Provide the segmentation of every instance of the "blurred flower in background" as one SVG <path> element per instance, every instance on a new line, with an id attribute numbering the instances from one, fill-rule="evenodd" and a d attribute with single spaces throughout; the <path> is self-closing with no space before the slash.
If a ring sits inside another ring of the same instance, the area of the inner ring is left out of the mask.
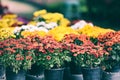
<path id="1" fill-rule="evenodd" d="M 98 1 L 94 0 L 88 1 L 90 0 L 1 0 L 2 7 L 7 6 L 4 10 L 5 14 L 7 12 L 11 12 L 17 14 L 21 15 L 19 16 L 28 17 L 26 18 L 31 19 L 33 17 L 32 15 L 34 11 L 45 9 L 49 12 L 57 12 L 62 13 L 65 17 L 66 18 L 72 21 L 77 20 L 85 20 L 91 22 L 92 22 L 96 25 L 101 26 L 106 28 L 110 27 L 116 30 L 120 29 L 119 28 L 119 17 L 118 17 L 120 14 L 119 7 L 120 9 L 120 1 L 118 0 L 100 0 Z M 3 10 L 3 8 L 0 9 L 1 10 Z M 64 20 L 63 21 L 64 23 Z"/>

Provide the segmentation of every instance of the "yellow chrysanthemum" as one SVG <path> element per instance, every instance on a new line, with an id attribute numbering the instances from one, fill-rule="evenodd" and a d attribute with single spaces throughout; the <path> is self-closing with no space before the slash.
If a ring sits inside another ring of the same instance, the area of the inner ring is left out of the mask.
<path id="1" fill-rule="evenodd" d="M 54 14 L 53 17 L 58 19 L 60 20 L 64 18 L 64 16 L 62 14 L 58 13 L 52 13 Z M 57 16 L 58 17 L 56 17 L 56 16 Z"/>
<path id="2" fill-rule="evenodd" d="M 17 20 L 13 19 L 1 19 L 0 22 L 0 28 L 5 28 L 12 27 L 16 22 L 17 24 Z"/>
<path id="3" fill-rule="evenodd" d="M 0 28 L 4 28 L 2 27 L 7 28 L 10 26 L 8 25 L 6 20 L 0 20 Z"/>
<path id="4" fill-rule="evenodd" d="M 42 16 L 44 18 L 47 23 L 54 22 L 59 23 L 59 26 L 67 26 L 70 22 L 68 19 L 64 18 L 64 16 L 62 14 L 58 13 L 48 13 Z M 56 16 L 57 16 L 57 17 L 56 18 Z"/>
<path id="5" fill-rule="evenodd" d="M 15 22 L 19 25 L 23 25 L 24 23 L 20 21 Z"/>
<path id="6" fill-rule="evenodd" d="M 10 37 L 14 37 L 15 39 L 15 36 L 13 32 L 14 28 L 1 28 L 0 31 L 0 40 L 3 40 Z"/>
<path id="7" fill-rule="evenodd" d="M 48 12 L 45 10 L 39 10 L 41 11 L 37 11 L 33 13 L 34 17 L 35 17 L 46 14 Z"/>
<path id="8" fill-rule="evenodd" d="M 22 25 L 24 23 L 22 22 L 17 20 L 17 15 L 13 14 L 6 14 L 8 15 L 4 15 L 2 18 L 1 20 L 0 18 L 0 28 L 4 28 L 13 27 L 16 23 L 18 25 Z"/>
<path id="9" fill-rule="evenodd" d="M 53 19 L 57 21 L 63 18 L 63 15 L 59 13 L 47 13 L 43 15 L 39 15 L 46 20 L 48 20 Z"/>
<path id="10" fill-rule="evenodd" d="M 70 33 L 77 34 L 79 33 L 77 32 L 71 28 L 69 27 L 65 27 L 59 26 L 53 29 L 48 32 L 48 35 L 52 35 L 57 41 L 61 41 L 64 37 L 66 34 L 72 34 Z"/>
<path id="11" fill-rule="evenodd" d="M 47 13 L 43 15 L 40 16 L 46 20 L 50 20 L 53 16 L 53 13 Z"/>
<path id="12" fill-rule="evenodd" d="M 76 30 L 81 34 L 84 34 L 91 37 L 95 38 L 99 36 L 97 35 L 103 34 L 107 32 L 113 31 L 115 31 L 111 29 L 107 29 L 101 28 L 97 26 L 86 25 L 86 26 L 81 29 Z"/>
<path id="13" fill-rule="evenodd" d="M 67 26 L 71 23 L 70 22 L 68 19 L 64 18 L 62 20 L 61 18 L 60 26 Z"/>
<path id="14" fill-rule="evenodd" d="M 39 16 L 44 19 L 46 23 L 54 22 L 59 23 L 59 26 L 67 26 L 70 22 L 68 19 L 64 18 L 63 14 L 59 13 L 47 13 L 47 11 L 45 10 L 40 10 L 42 11 L 37 11 L 33 14 L 35 18 Z"/>
<path id="15" fill-rule="evenodd" d="M 9 14 L 5 15 L 1 18 L 6 19 L 12 19 L 17 18 L 17 15 L 15 14 Z"/>
<path id="16" fill-rule="evenodd" d="M 46 34 L 46 32 L 42 31 L 34 31 L 32 32 L 28 31 L 24 31 L 20 34 L 24 37 L 33 36 L 38 35 L 44 37 Z"/>
<path id="17" fill-rule="evenodd" d="M 46 32 L 42 31 L 38 31 L 38 35 L 43 37 L 46 36 Z"/>
<path id="18" fill-rule="evenodd" d="M 37 22 L 33 21 L 31 21 L 27 24 L 29 25 L 33 25 L 36 26 Z"/>

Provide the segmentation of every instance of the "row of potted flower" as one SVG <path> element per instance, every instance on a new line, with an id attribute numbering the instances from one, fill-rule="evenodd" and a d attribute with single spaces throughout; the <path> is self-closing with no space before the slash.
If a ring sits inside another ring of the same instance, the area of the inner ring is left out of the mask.
<path id="1" fill-rule="evenodd" d="M 71 20 L 71 22 L 62 15 L 63 14 L 57 13 L 52 13 L 48 12 L 45 10 L 39 10 L 41 11 L 37 11 L 33 13 L 33 17 L 29 22 L 26 20 L 19 18 L 17 15 L 13 14 L 7 14 L 2 16 L 0 20 L 1 21 L 0 24 L 0 40 L 2 40 L 9 37 L 10 36 L 16 34 L 16 37 L 19 37 L 21 33 L 22 37 L 23 36 L 35 35 L 37 34 L 41 36 L 45 36 L 47 33 L 47 35 L 49 34 L 53 36 L 56 40 L 61 41 L 63 38 L 65 34 L 75 33 L 76 34 L 84 34 L 89 36 L 92 37 L 96 38 L 99 34 L 103 34 L 110 31 L 115 31 L 111 29 L 106 29 L 99 27 L 95 26 L 91 23 L 89 23 L 83 20 L 78 21 L 74 23 Z M 7 27 L 8 32 L 6 30 Z M 9 31 L 11 33 L 8 33 Z M 55 17 L 56 16 L 58 17 Z M 19 24 L 20 23 L 22 24 Z M 25 24 L 27 25 L 24 25 Z"/>
<path id="2" fill-rule="evenodd" d="M 50 72 L 54 69 L 59 71 L 62 70 L 61 74 L 62 73 L 63 73 L 63 68 L 67 67 L 71 67 L 72 68 L 71 73 L 74 74 L 81 74 L 82 72 L 84 80 L 100 80 L 101 76 L 101 72 L 100 68 L 101 66 L 104 72 L 105 70 L 104 75 L 102 80 L 112 80 L 111 76 L 108 76 L 108 73 L 105 72 L 117 72 L 117 76 L 119 73 L 119 64 L 120 60 L 119 49 L 119 36 L 120 32 L 109 29 L 106 29 L 94 26 L 92 23 L 88 23 L 84 21 L 78 21 L 77 23 L 73 24 L 70 25 L 70 21 L 63 16 L 62 14 L 56 13 L 50 13 L 45 10 L 40 10 L 42 11 L 36 11 L 32 20 L 28 24 L 13 28 L 12 27 L 5 29 L 7 28 L 1 28 L 0 31 L 0 56 L 1 62 L 6 68 L 6 76 L 7 80 L 14 80 L 11 76 L 13 76 L 9 73 L 18 73 L 16 74 L 20 76 L 15 78 L 15 80 L 21 80 L 25 80 L 25 73 L 24 70 L 26 70 L 29 75 L 27 75 L 28 80 L 31 78 L 30 75 L 35 75 L 37 76 L 35 77 L 40 79 L 40 75 L 42 75 L 42 80 L 44 75 L 45 76 L 45 80 L 52 80 L 56 79 L 61 80 L 63 79 L 53 74 L 57 74 L 55 73 Z M 5 19 L 7 18 L 11 20 L 14 19 L 15 21 L 14 15 L 10 17 L 9 18 L 10 14 L 9 16 L 5 17 Z M 21 72 L 24 72 L 24 77 L 20 78 Z M 120 76 L 115 77 L 117 78 L 114 77 L 115 80 L 119 80 Z M 77 72 L 74 70 L 79 67 L 79 70 L 76 70 Z M 43 69 L 44 71 L 45 69 L 45 73 L 43 76 Z M 62 69 L 58 69 L 58 68 L 62 68 Z M 85 71 L 86 69 L 87 67 L 87 71 Z M 52 75 L 54 75 L 53 79 Z M 8 78 L 8 76 L 10 77 L 12 78 Z M 93 76 L 96 75 L 97 73 L 97 76 Z M 73 78 L 70 79 L 74 80 Z"/>
<path id="3" fill-rule="evenodd" d="M 63 68 L 70 65 L 67 64 L 72 61 L 75 65 L 85 68 L 90 68 L 90 69 L 98 67 L 102 67 L 103 70 L 107 71 L 112 72 L 116 71 L 114 67 L 117 66 L 119 66 L 120 58 L 119 52 L 120 46 L 119 41 L 120 32 L 118 31 L 116 32 L 109 32 L 103 35 L 99 35 L 96 40 L 94 40 L 87 36 L 82 34 L 81 35 L 75 34 L 69 34 L 65 35 L 63 40 L 59 42 L 52 37 L 53 36 L 46 36 L 42 37 L 38 35 L 34 36 L 29 36 L 25 38 L 21 38 L 17 39 L 11 38 L 5 39 L 7 40 L 0 41 L 0 60 L 3 65 L 10 70 L 12 69 L 12 72 L 16 72 L 17 73 L 21 70 L 29 70 L 33 64 L 36 64 L 46 70 L 54 69 Z M 84 80 L 88 80 L 90 79 L 90 75 L 89 77 L 85 77 L 85 76 L 83 73 Z M 46 76 L 50 76 L 48 74 L 44 76 L 46 79 L 46 80 L 50 80 L 50 78 L 48 79 Z M 95 78 L 100 78 L 100 75 L 97 77 Z M 88 74 L 91 75 L 93 74 Z M 101 79 L 96 79 L 99 80 Z"/>

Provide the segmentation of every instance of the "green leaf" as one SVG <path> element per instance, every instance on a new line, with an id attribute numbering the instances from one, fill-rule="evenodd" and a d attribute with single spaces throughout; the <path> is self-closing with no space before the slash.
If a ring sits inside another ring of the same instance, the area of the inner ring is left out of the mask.
<path id="1" fill-rule="evenodd" d="M 65 54 L 69 53 L 71 53 L 67 50 L 64 51 Z"/>
<path id="2" fill-rule="evenodd" d="M 83 43 L 83 41 L 78 40 L 80 39 L 76 39 L 75 38 L 74 43 L 78 45 L 82 45 Z"/>
<path id="3" fill-rule="evenodd" d="M 71 58 L 67 56 L 65 57 L 65 61 L 70 62 L 71 60 Z"/>
<path id="4" fill-rule="evenodd" d="M 119 63 L 120 59 L 119 56 L 116 56 L 116 59 Z"/>
<path id="5" fill-rule="evenodd" d="M 116 60 L 116 55 L 113 55 L 111 56 L 113 60 Z"/>
<path id="6" fill-rule="evenodd" d="M 51 69 L 54 65 L 52 64 L 50 65 Z"/>

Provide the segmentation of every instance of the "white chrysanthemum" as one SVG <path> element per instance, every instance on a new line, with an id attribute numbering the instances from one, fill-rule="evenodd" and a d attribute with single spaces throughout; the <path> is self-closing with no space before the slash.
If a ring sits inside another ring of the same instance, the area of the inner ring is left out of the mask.
<path id="1" fill-rule="evenodd" d="M 49 30 L 44 27 L 39 27 L 38 30 L 40 31 L 49 32 L 47 31 Z"/>
<path id="2" fill-rule="evenodd" d="M 36 26 L 31 25 L 27 25 L 28 27 L 27 31 L 28 30 L 30 30 L 35 28 Z"/>
<path id="3" fill-rule="evenodd" d="M 13 31 L 15 34 L 20 32 L 21 31 L 21 27 L 15 27 L 14 31 Z"/>
<path id="4" fill-rule="evenodd" d="M 48 29 L 52 29 L 56 27 L 57 25 L 58 27 L 57 23 L 53 22 L 47 24 L 44 26 Z"/>
<path id="5" fill-rule="evenodd" d="M 38 22 L 36 26 L 41 27 L 46 25 L 46 23 L 42 21 L 43 22 Z"/>
<path id="6" fill-rule="evenodd" d="M 84 26 L 88 24 L 89 25 L 93 26 L 93 24 L 91 23 L 87 23 L 86 21 L 82 20 L 80 21 L 70 27 L 74 29 L 79 29 L 84 27 Z"/>
<path id="7" fill-rule="evenodd" d="M 87 23 L 93 27 L 94 26 L 93 23 Z"/>
<path id="8" fill-rule="evenodd" d="M 58 27 L 57 23 L 53 22 L 46 24 L 48 23 L 42 22 L 38 22 L 37 25 L 37 27 L 45 27 L 47 29 L 52 29 L 56 27 L 57 25 Z"/>
<path id="9" fill-rule="evenodd" d="M 21 30 L 22 32 L 22 30 L 27 31 L 33 32 L 36 31 L 41 31 L 48 32 L 48 30 L 53 28 L 57 26 L 57 23 L 52 22 L 52 23 L 47 24 L 44 22 L 41 22 L 37 23 L 37 26 L 31 25 L 24 25 L 20 27 L 16 27 L 14 31 L 15 34 L 19 34 Z"/>
<path id="10" fill-rule="evenodd" d="M 29 28 L 29 26 L 25 25 L 21 26 L 22 27 L 20 28 L 25 30 Z"/>

